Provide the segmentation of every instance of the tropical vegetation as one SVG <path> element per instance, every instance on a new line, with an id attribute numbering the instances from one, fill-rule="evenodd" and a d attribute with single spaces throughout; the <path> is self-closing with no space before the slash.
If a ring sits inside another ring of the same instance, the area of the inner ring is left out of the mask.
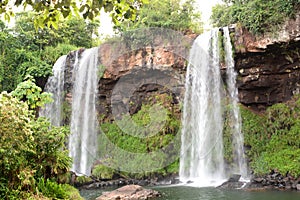
<path id="1" fill-rule="evenodd" d="M 0 20 L 0 91 L 13 91 L 19 83 L 25 80 L 26 77 L 30 75 L 35 79 L 38 86 L 43 86 L 48 77 L 52 74 L 52 67 L 59 56 L 67 54 L 71 51 L 82 47 L 89 48 L 95 45 L 95 41 L 94 36 L 97 36 L 99 23 L 98 21 L 91 22 L 87 22 L 82 19 L 74 17 L 67 19 L 61 19 L 58 27 L 55 29 L 45 27 L 45 28 L 38 31 L 35 30 L 32 19 L 36 14 L 29 12 L 17 14 L 14 28 L 9 28 Z"/>
<path id="2" fill-rule="evenodd" d="M 251 32 L 255 34 L 262 34 L 266 32 L 273 32 L 277 30 L 282 24 L 286 19 L 295 17 L 296 13 L 300 11 L 300 4 L 299 0 L 223 0 L 224 3 L 216 5 L 213 9 L 211 19 L 214 26 L 218 27 L 222 27 L 231 24 L 239 23 L 246 28 Z"/>

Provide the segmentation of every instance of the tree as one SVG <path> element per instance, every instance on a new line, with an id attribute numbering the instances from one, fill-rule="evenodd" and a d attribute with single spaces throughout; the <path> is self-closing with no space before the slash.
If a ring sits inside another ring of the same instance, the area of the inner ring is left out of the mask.
<path id="1" fill-rule="evenodd" d="M 136 16 L 136 9 L 142 5 L 148 3 L 148 0 L 101 0 L 103 1 L 95 0 L 89 0 L 80 2 L 73 0 L 18 0 L 14 1 L 13 5 L 9 5 L 9 1 L 0 1 L 0 14 L 4 14 L 5 19 L 9 20 L 12 15 L 14 14 L 12 10 L 12 6 L 21 6 L 25 8 L 28 6 L 32 7 L 33 11 L 38 13 L 34 20 L 35 28 L 41 27 L 42 29 L 46 24 L 48 27 L 52 26 L 57 29 L 58 24 L 58 20 L 61 15 L 65 18 L 74 15 L 81 16 L 86 19 L 86 18 L 93 19 L 100 14 L 101 9 L 103 8 L 105 12 L 110 12 L 114 23 L 116 24 L 124 19 L 130 19 L 134 20 Z"/>
<path id="2" fill-rule="evenodd" d="M 126 31 L 135 29 L 139 28 L 158 27 L 167 28 L 180 31 L 187 30 L 192 30 L 196 32 L 202 32 L 202 24 L 200 21 L 201 16 L 199 12 L 195 12 L 194 6 L 195 0 L 187 0 L 182 5 L 180 0 L 154 0 L 149 4 L 145 5 L 137 11 L 137 17 L 135 21 L 125 20 L 114 27 L 120 31 Z"/>
<path id="3" fill-rule="evenodd" d="M 36 31 L 32 20 L 36 14 L 29 12 L 16 14 L 16 21 L 15 25 L 11 30 L 6 27 L 2 21 L 0 25 L 1 30 L 0 34 L 0 91 L 7 91 L 9 92 L 15 89 L 18 84 L 24 80 L 26 76 L 31 75 L 36 79 L 36 83 L 41 87 L 43 86 L 48 76 L 52 74 L 52 67 L 56 60 L 62 55 L 68 54 L 71 51 L 82 47 L 89 48 L 93 46 L 94 40 L 93 36 L 98 34 L 98 28 L 99 24 L 98 20 L 90 21 L 74 16 L 66 19 L 59 19 L 59 25 L 57 30 L 49 27 L 45 27 Z"/>

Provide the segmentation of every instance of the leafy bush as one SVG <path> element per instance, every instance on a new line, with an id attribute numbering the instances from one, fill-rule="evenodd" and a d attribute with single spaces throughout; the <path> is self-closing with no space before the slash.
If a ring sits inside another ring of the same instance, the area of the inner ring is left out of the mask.
<path id="1" fill-rule="evenodd" d="M 241 1 L 231 0 L 227 1 L 223 0 L 228 4 L 216 5 L 213 9 L 211 18 L 214 25 L 220 27 L 235 23 L 240 23 L 253 33 L 257 34 L 266 32 L 270 31 L 283 23 L 286 19 L 294 16 L 299 8 L 300 2 L 297 0 L 268 0 L 270 1 L 262 0 L 245 0 Z"/>
<path id="2" fill-rule="evenodd" d="M 18 84 L 17 87 L 11 94 L 19 100 L 22 100 L 26 102 L 30 109 L 34 109 L 33 110 L 39 107 L 41 107 L 46 103 L 48 103 L 52 101 L 50 93 L 42 92 L 42 89 L 35 84 L 35 79 L 34 81 L 33 77 L 29 76 L 27 80 Z"/>
<path id="3" fill-rule="evenodd" d="M 77 189 L 67 184 L 58 184 L 57 182 L 49 180 L 48 178 L 45 182 L 42 178 L 38 180 L 37 186 L 37 190 L 43 194 L 43 195 L 52 199 L 64 199 L 81 200 L 83 199 L 80 195 Z"/>
<path id="4" fill-rule="evenodd" d="M 53 127 L 47 120 L 42 118 L 36 119 L 33 111 L 29 110 L 28 105 L 24 102 L 20 101 L 4 91 L 0 96 L 0 164 L 1 168 L 0 173 L 0 195 L 1 199 L 18 199 L 22 198 L 26 199 L 38 194 L 36 188 L 44 180 L 51 178 L 53 183 L 46 184 L 45 188 L 52 188 L 51 192 L 59 198 L 62 193 L 70 189 L 69 186 L 58 186 L 53 182 L 59 180 L 59 176 L 64 174 L 68 171 L 71 164 L 71 158 L 69 157 L 64 145 L 66 136 L 70 132 L 65 127 Z"/>

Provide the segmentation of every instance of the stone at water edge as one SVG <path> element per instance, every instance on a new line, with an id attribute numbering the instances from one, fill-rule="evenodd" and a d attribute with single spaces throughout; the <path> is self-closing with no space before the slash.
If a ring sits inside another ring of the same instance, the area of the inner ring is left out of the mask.
<path id="1" fill-rule="evenodd" d="M 142 187 L 138 185 L 128 185 L 126 186 L 125 186 L 110 192 L 105 192 L 99 197 L 95 199 L 98 200 L 145 200 L 157 197 L 160 197 L 161 195 L 160 193 L 154 190 L 149 189 L 145 189 Z"/>
<path id="2" fill-rule="evenodd" d="M 300 184 L 297 184 L 296 187 L 297 190 L 300 191 Z"/>
<path id="3" fill-rule="evenodd" d="M 241 175 L 239 174 L 232 174 L 229 179 L 228 182 L 238 182 L 240 179 Z"/>

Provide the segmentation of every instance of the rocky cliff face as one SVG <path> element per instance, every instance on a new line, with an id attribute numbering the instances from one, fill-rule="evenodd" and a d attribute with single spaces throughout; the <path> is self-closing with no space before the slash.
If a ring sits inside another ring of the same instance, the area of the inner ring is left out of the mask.
<path id="1" fill-rule="evenodd" d="M 147 103 L 152 95 L 167 94 L 172 97 L 172 103 L 178 105 L 182 100 L 184 92 L 184 82 L 189 49 L 196 35 L 183 35 L 177 32 L 165 33 L 149 30 L 146 35 L 152 34 L 151 43 L 136 43 L 136 41 L 126 40 L 115 41 L 102 44 L 99 50 L 99 61 L 101 64 L 100 68 L 105 69 L 99 82 L 99 100 L 98 109 L 104 119 L 109 120 L 113 120 L 112 113 L 112 105 L 114 105 L 120 113 L 128 112 L 132 114 L 137 112 L 143 103 Z M 261 36 L 253 36 L 246 30 L 240 27 L 235 27 L 231 30 L 234 41 L 236 69 L 238 73 L 238 85 L 240 102 L 253 110 L 262 111 L 271 105 L 289 100 L 291 96 L 300 93 L 300 13 L 295 19 L 288 21 L 280 32 Z M 66 70 L 71 71 L 75 61 L 74 58 L 76 53 L 81 54 L 81 50 L 68 55 L 67 67 Z M 69 95 L 72 87 L 71 83 L 72 76 L 69 72 L 68 75 L 65 88 L 67 92 L 67 100 L 73 98 Z"/>
<path id="2" fill-rule="evenodd" d="M 270 33 L 260 36 L 253 36 L 246 30 L 240 27 L 235 27 L 234 38 L 236 68 L 238 72 L 238 78 L 239 98 L 241 103 L 255 110 L 262 111 L 268 106 L 289 100 L 291 96 L 300 93 L 300 14 L 298 14 L 295 19 L 287 21 L 280 31 L 275 33 Z"/>
<path id="3" fill-rule="evenodd" d="M 186 61 L 188 57 L 190 47 L 196 35 L 185 36 L 177 32 L 168 33 L 167 31 L 166 35 L 155 35 L 154 42 L 146 45 L 142 44 L 135 46 L 129 46 L 133 41 L 109 42 L 101 45 L 99 54 L 101 64 L 105 69 L 102 77 L 99 82 L 99 102 L 98 109 L 105 120 L 111 120 L 119 115 L 123 113 L 135 114 L 140 109 L 142 104 L 146 104 L 155 101 L 152 97 L 166 94 L 171 97 L 171 104 L 178 105 L 183 100 L 184 90 L 184 84 L 186 68 Z M 172 40 L 169 37 L 171 34 Z"/>

